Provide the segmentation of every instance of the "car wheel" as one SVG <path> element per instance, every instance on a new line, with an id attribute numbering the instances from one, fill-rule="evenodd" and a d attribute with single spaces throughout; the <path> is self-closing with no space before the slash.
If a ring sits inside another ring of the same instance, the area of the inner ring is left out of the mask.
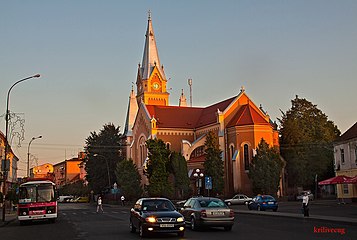
<path id="1" fill-rule="evenodd" d="M 140 237 L 146 237 L 146 233 L 144 228 L 141 224 L 139 228 L 139 233 Z"/>
<path id="2" fill-rule="evenodd" d="M 225 226 L 224 229 L 226 231 L 231 231 L 232 230 L 232 226 Z"/>
<path id="3" fill-rule="evenodd" d="M 278 211 L 277 210 L 277 208 L 273 209 L 274 212 Z"/>
<path id="4" fill-rule="evenodd" d="M 227 202 L 227 205 L 230 206 L 231 206 L 231 202 Z"/>
<path id="5" fill-rule="evenodd" d="M 251 206 L 252 205 L 248 204 L 248 210 L 252 210 Z"/>
<path id="6" fill-rule="evenodd" d="M 260 206 L 259 204 L 257 207 L 258 212 L 259 211 L 263 211 L 262 210 Z"/>
<path id="7" fill-rule="evenodd" d="M 191 217 L 191 229 L 195 231 L 196 229 L 197 231 L 197 225 L 194 217 Z"/>
<path id="8" fill-rule="evenodd" d="M 136 229 L 131 220 L 130 221 L 130 225 L 129 223 L 130 231 L 131 233 L 135 233 L 136 231 Z"/>
<path id="9" fill-rule="evenodd" d="M 178 237 L 184 237 L 184 231 L 178 233 Z"/>

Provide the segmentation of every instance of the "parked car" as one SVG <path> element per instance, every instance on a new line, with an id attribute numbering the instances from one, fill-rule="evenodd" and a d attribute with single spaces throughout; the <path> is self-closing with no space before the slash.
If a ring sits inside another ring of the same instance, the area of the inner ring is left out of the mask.
<path id="1" fill-rule="evenodd" d="M 221 199 L 209 197 L 193 197 L 186 201 L 183 208 L 182 207 L 180 211 L 184 217 L 186 224 L 190 225 L 192 230 L 196 230 L 202 226 L 213 227 L 224 227 L 225 231 L 230 231 L 234 223 L 234 211 L 227 206 Z"/>
<path id="2" fill-rule="evenodd" d="M 87 197 L 79 197 L 75 199 L 74 198 L 73 202 L 80 203 L 88 203 L 89 202 L 89 198 Z"/>
<path id="3" fill-rule="evenodd" d="M 57 200 L 58 200 L 58 202 L 64 203 L 73 201 L 74 197 L 69 195 L 67 196 L 59 196 Z"/>
<path id="4" fill-rule="evenodd" d="M 263 211 L 269 209 L 274 210 L 272 211 L 276 212 L 278 208 L 278 203 L 275 198 L 269 195 L 259 195 L 255 197 L 254 197 L 251 202 L 248 203 L 248 209 L 250 210 L 254 210 Z"/>
<path id="5" fill-rule="evenodd" d="M 310 190 L 305 190 L 307 191 L 303 191 L 295 198 L 298 200 L 302 200 L 304 195 L 305 195 L 306 192 L 307 196 L 308 194 L 309 200 L 314 200 L 314 196 L 311 192 Z"/>
<path id="6" fill-rule="evenodd" d="M 150 233 L 176 233 L 180 237 L 184 237 L 185 227 L 185 223 L 183 215 L 177 211 L 173 203 L 169 199 L 163 198 L 142 198 L 137 200 L 134 206 L 130 212 L 130 229 L 132 233 L 135 233 L 137 228 L 141 237 L 144 237 Z"/>
<path id="7" fill-rule="evenodd" d="M 231 205 L 238 204 L 242 205 L 244 204 L 246 205 L 253 199 L 243 194 L 237 194 L 230 199 L 227 199 L 223 201 L 229 206 Z"/>

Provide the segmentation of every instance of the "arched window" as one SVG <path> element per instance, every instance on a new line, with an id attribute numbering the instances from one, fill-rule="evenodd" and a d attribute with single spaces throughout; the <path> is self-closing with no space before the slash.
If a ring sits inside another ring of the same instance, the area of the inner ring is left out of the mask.
<path id="1" fill-rule="evenodd" d="M 233 159 L 234 153 L 234 147 L 232 144 L 230 147 L 230 158 Z"/>
<path id="2" fill-rule="evenodd" d="M 200 146 L 198 147 L 191 153 L 190 158 L 200 157 L 200 156 L 204 155 L 204 150 L 205 146 Z"/>
<path id="3" fill-rule="evenodd" d="M 166 144 L 166 148 L 169 150 L 171 150 L 171 145 L 168 141 Z"/>
<path id="4" fill-rule="evenodd" d="M 143 137 L 141 137 L 139 143 L 139 163 L 140 167 L 143 166 L 144 163 L 146 158 L 146 149 L 145 138 Z"/>
<path id="5" fill-rule="evenodd" d="M 244 147 L 244 166 L 245 170 L 249 170 L 249 149 L 248 144 L 245 144 Z"/>

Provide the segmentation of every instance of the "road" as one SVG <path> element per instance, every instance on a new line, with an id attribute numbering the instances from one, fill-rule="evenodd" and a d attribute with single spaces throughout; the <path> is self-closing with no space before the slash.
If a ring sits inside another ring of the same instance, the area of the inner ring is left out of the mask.
<path id="1" fill-rule="evenodd" d="M 134 234 L 129 232 L 128 222 L 129 214 L 128 207 L 124 208 L 120 206 L 104 206 L 104 214 L 96 213 L 95 206 L 87 204 L 75 203 L 69 203 L 67 204 L 60 204 L 60 210 L 59 217 L 56 223 L 38 222 L 22 226 L 16 221 L 12 222 L 8 225 L 0 229 L 1 240 L 22 240 L 26 239 L 47 240 L 67 240 L 71 239 L 76 240 L 100 240 L 123 239 L 140 239 L 138 233 Z M 351 224 L 327 222 L 323 221 L 299 218 L 286 218 L 274 216 L 268 216 L 245 214 L 237 214 L 235 224 L 231 232 L 226 232 L 221 229 L 206 229 L 199 231 L 192 231 L 187 228 L 184 239 L 250 239 L 287 239 L 291 240 L 295 239 L 299 240 L 308 239 L 339 239 L 348 240 L 357 239 L 357 226 Z M 149 239 L 180 239 L 175 235 L 166 235 L 150 237 Z M 326 233 L 327 229 L 332 230 L 340 231 L 340 233 Z M 325 234 L 320 232 L 325 230 Z"/>

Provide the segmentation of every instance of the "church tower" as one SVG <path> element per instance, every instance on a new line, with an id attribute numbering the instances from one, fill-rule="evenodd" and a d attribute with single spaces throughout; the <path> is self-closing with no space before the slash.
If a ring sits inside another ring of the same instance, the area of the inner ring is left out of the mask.
<path id="1" fill-rule="evenodd" d="M 137 81 L 136 80 L 137 90 L 137 96 L 136 96 L 138 103 L 142 102 L 146 105 L 158 105 L 165 106 L 169 105 L 169 94 L 167 91 L 167 80 L 165 75 L 164 68 L 160 63 L 155 37 L 152 25 L 151 15 L 150 11 L 148 17 L 148 22 L 146 34 L 142 64 L 138 66 Z"/>

